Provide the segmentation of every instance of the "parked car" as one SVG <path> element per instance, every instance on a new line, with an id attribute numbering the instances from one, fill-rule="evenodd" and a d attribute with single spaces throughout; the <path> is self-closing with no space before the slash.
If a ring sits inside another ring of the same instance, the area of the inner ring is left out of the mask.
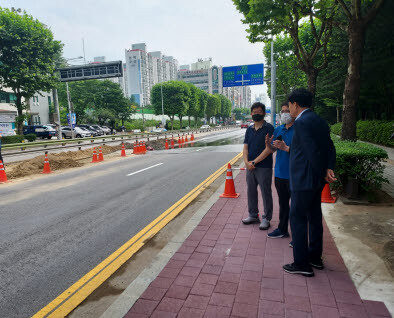
<path id="1" fill-rule="evenodd" d="M 92 127 L 99 132 L 100 135 L 105 135 L 105 131 L 98 125 L 91 125 L 91 127 Z"/>
<path id="2" fill-rule="evenodd" d="M 24 135 L 31 134 L 36 134 L 37 137 L 40 138 L 44 139 L 45 138 L 51 139 L 52 137 L 56 136 L 56 130 L 52 129 L 51 127 L 47 127 L 44 125 L 37 125 L 35 126 L 33 125 L 23 126 L 23 133 Z"/>
<path id="3" fill-rule="evenodd" d="M 133 133 L 141 133 L 141 130 L 139 129 L 135 129 L 134 128 Z"/>
<path id="4" fill-rule="evenodd" d="M 209 129 L 212 128 L 208 125 L 203 125 L 199 128 L 202 129 Z"/>
<path id="5" fill-rule="evenodd" d="M 248 123 L 242 123 L 240 127 L 242 128 L 240 129 L 247 128 L 248 128 Z"/>
<path id="6" fill-rule="evenodd" d="M 86 124 L 81 124 L 83 125 L 79 125 L 76 127 L 84 128 L 88 130 L 92 135 L 93 136 L 95 137 L 100 135 L 100 132 L 91 126 Z"/>
<path id="7" fill-rule="evenodd" d="M 90 137 L 91 135 L 91 133 L 79 127 L 75 127 L 74 130 L 74 137 L 77 138 L 81 138 Z M 72 138 L 72 131 L 70 127 L 62 127 L 62 131 L 61 129 L 63 139 L 64 138 Z"/>
<path id="8" fill-rule="evenodd" d="M 99 126 L 105 133 L 106 135 L 110 135 L 111 133 L 111 129 L 106 126 Z"/>
<path id="9" fill-rule="evenodd" d="M 166 132 L 168 131 L 164 128 L 156 128 L 151 131 L 155 133 L 161 133 Z"/>

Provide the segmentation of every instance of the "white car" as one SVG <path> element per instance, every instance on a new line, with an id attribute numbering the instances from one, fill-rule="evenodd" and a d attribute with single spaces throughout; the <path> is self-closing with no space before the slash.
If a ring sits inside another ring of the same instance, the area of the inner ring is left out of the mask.
<path id="1" fill-rule="evenodd" d="M 79 138 L 91 137 L 91 133 L 88 131 L 78 127 L 76 127 L 72 130 L 74 130 L 74 137 Z M 64 138 L 72 138 L 72 132 L 70 127 L 62 127 L 62 131 L 61 129 L 63 139 Z"/>
<path id="2" fill-rule="evenodd" d="M 133 133 L 141 133 L 141 130 L 139 129 L 135 129 L 134 128 Z"/>
<path id="3" fill-rule="evenodd" d="M 208 125 L 203 125 L 199 128 L 202 129 L 209 129 L 212 128 Z"/>
<path id="4" fill-rule="evenodd" d="M 166 132 L 168 131 L 164 128 L 156 128 L 151 131 L 155 133 L 161 133 Z"/>

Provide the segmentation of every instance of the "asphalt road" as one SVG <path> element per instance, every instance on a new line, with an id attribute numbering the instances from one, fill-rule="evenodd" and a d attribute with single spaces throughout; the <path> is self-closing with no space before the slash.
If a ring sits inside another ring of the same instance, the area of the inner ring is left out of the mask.
<path id="1" fill-rule="evenodd" d="M 132 157 L 113 162 L 106 162 L 83 169 L 72 170 L 58 175 L 50 175 L 22 183 L 0 185 L 0 317 L 30 317 L 106 258 L 168 208 L 242 150 L 242 141 L 245 130 L 237 130 L 203 138 L 195 147 L 165 151 L 155 151 L 144 156 Z"/>

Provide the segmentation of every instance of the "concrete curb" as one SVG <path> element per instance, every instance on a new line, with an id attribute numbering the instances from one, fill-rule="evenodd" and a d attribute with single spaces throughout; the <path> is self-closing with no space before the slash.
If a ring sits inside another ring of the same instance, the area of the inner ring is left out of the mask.
<path id="1" fill-rule="evenodd" d="M 193 230 L 194 230 L 211 207 L 219 198 L 219 196 L 224 190 L 225 183 L 223 183 L 217 190 L 200 208 L 185 225 L 156 256 L 150 265 L 141 272 L 138 276 L 118 297 L 115 301 L 99 318 L 123 318 L 149 285 L 159 274 L 171 258 L 180 247 Z M 234 179 L 241 172 L 238 170 L 234 170 L 233 175 Z"/>

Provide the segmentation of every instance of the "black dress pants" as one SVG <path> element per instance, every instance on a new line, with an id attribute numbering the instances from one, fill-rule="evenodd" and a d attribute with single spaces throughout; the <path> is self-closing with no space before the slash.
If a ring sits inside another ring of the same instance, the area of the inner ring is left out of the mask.
<path id="1" fill-rule="evenodd" d="M 288 233 L 288 226 L 290 206 L 290 190 L 289 179 L 284 179 L 275 177 L 275 186 L 278 194 L 279 200 L 279 225 L 278 227 L 283 234 L 284 234 Z"/>
<path id="2" fill-rule="evenodd" d="M 308 266 L 309 261 L 320 260 L 322 255 L 323 243 L 323 230 L 322 221 L 321 198 L 322 187 L 316 190 L 304 191 L 292 191 L 291 196 L 290 223 L 292 233 L 293 245 L 293 251 L 294 261 L 297 266 L 303 267 Z M 308 242 L 308 231 L 309 233 L 309 245 Z"/>

